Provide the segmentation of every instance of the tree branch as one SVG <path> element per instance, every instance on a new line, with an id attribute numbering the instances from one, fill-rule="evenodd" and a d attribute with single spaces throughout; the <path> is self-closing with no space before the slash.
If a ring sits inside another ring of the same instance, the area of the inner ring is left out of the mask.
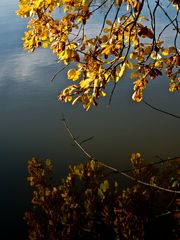
<path id="1" fill-rule="evenodd" d="M 65 66 L 55 73 L 51 79 L 51 82 L 53 82 L 53 81 L 59 73 L 60 73 L 67 68 L 69 64 Z"/>

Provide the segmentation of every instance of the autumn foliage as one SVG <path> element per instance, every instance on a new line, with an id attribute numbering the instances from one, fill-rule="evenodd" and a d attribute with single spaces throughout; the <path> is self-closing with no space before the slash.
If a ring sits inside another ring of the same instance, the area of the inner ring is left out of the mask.
<path id="1" fill-rule="evenodd" d="M 81 103 L 87 111 L 92 105 L 97 106 L 99 98 L 107 96 L 108 86 L 115 88 L 120 80 L 132 81 L 132 99 L 137 102 L 141 102 L 146 88 L 149 82 L 164 74 L 169 80 L 169 91 L 174 92 L 180 90 L 180 52 L 178 48 L 179 26 L 179 15 L 180 5 L 179 0 L 168 0 L 164 1 L 154 0 L 20 0 L 17 15 L 30 18 L 23 40 L 25 49 L 31 52 L 40 47 L 51 49 L 59 61 L 68 67 L 67 78 L 71 84 L 59 93 L 58 99 L 64 102 Z M 32 198 L 32 210 L 25 213 L 25 219 L 28 225 L 30 240 L 80 239 L 114 239 L 119 240 L 178 239 L 177 225 L 179 218 L 178 208 L 180 203 L 179 194 L 179 158 L 169 159 L 165 161 L 161 161 L 157 164 L 146 164 L 139 153 L 133 153 L 131 159 L 131 169 L 126 171 L 108 171 L 114 169 L 89 157 L 89 162 L 70 167 L 69 174 L 55 186 L 52 181 L 53 175 L 53 164 L 49 159 L 43 162 L 34 158 L 28 162 L 28 182 L 34 190 Z M 159 30 L 157 26 L 157 11 L 161 13 L 166 20 Z M 91 21 L 97 14 L 100 18 L 96 31 L 92 32 L 91 27 Z M 163 35 L 170 29 L 174 34 L 170 46 Z M 133 180 L 131 184 L 123 181 L 121 177 L 126 175 L 127 179 Z M 126 71 L 130 72 L 130 77 L 125 79 Z M 173 13 L 173 17 L 167 13 L 169 8 Z M 81 145 L 76 142 L 78 146 L 82 149 Z M 110 98 L 113 94 L 113 89 Z"/>
<path id="2" fill-rule="evenodd" d="M 106 0 L 102 1 L 88 0 L 20 0 L 19 7 L 17 14 L 22 17 L 29 17 L 28 30 L 23 38 L 24 42 L 24 48 L 29 51 L 33 51 L 40 46 L 51 49 L 57 56 L 58 60 L 64 62 L 65 66 L 73 63 L 73 67 L 69 66 L 67 77 L 73 84 L 64 89 L 59 95 L 59 99 L 65 102 L 81 102 L 87 111 L 91 105 L 97 105 L 100 97 L 106 96 L 106 89 L 109 82 L 111 82 L 115 85 L 124 77 L 126 70 L 130 70 L 132 73 L 130 78 L 134 79 L 134 92 L 132 97 L 136 102 L 140 102 L 143 98 L 143 93 L 148 84 L 148 82 L 163 74 L 163 69 L 165 69 L 165 74 L 169 80 L 169 90 L 172 92 L 180 90 L 180 79 L 179 75 L 180 57 L 180 53 L 177 46 L 179 32 L 178 19 L 180 4 L 178 0 L 166 1 L 161 2 L 153 0 Z M 103 7 L 104 14 L 100 24 L 96 26 L 99 32 L 88 35 L 87 30 L 90 21 Z M 157 30 L 156 14 L 159 9 L 168 23 L 162 26 L 159 32 Z M 174 31 L 174 40 L 171 46 L 168 45 L 162 35 L 168 30 Z M 173 19 L 165 12 L 169 8 L 174 11 L 174 17 Z M 57 9 L 62 9 L 63 13 L 57 15 Z M 144 8 L 149 12 L 144 16 Z"/>
<path id="3" fill-rule="evenodd" d="M 173 240 L 178 239 L 178 223 L 179 217 L 176 211 L 179 205 L 179 200 L 178 195 L 170 193 L 166 193 L 148 188 L 136 183 L 125 186 L 122 178 L 108 171 L 97 162 L 93 160 L 74 166 L 70 166 L 69 173 L 59 184 L 53 185 L 52 181 L 53 173 L 53 166 L 51 160 L 41 161 L 34 158 L 28 162 L 28 181 L 33 190 L 32 203 L 33 207 L 31 211 L 25 213 L 25 219 L 28 225 L 29 235 L 29 239 L 33 240 L 78 239 L 87 239 L 91 240 L 96 239 L 121 240 L 164 239 Z M 179 166 L 179 158 L 165 162 L 162 166 L 156 165 L 146 165 L 143 159 L 139 153 L 133 153 L 131 159 L 132 168 L 130 172 L 132 176 L 152 184 L 160 184 L 167 188 L 170 188 L 175 190 L 179 188 L 177 165 Z"/>

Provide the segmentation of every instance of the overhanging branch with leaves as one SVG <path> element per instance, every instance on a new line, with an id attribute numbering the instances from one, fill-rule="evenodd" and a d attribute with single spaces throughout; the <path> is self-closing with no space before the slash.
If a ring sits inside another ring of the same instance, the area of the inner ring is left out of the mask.
<path id="1" fill-rule="evenodd" d="M 76 102 L 81 102 L 85 109 L 88 110 L 93 105 L 97 106 L 99 98 L 106 96 L 108 83 L 113 82 L 114 86 L 110 98 L 110 102 L 117 83 L 124 78 L 127 70 L 132 72 L 130 78 L 134 79 L 134 92 L 131 98 L 137 102 L 142 102 L 144 91 L 150 81 L 163 74 L 163 69 L 165 69 L 165 74 L 169 81 L 169 91 L 174 92 L 180 90 L 180 52 L 178 48 L 179 30 L 179 16 L 180 4 L 178 0 L 168 1 L 152 0 L 104 0 L 71 0 L 20 0 L 18 15 L 31 18 L 27 26 L 29 30 L 25 34 L 24 39 L 24 48 L 30 51 L 32 51 L 41 46 L 45 48 L 50 47 L 59 60 L 70 67 L 66 77 L 74 83 L 63 90 L 62 90 L 59 96 L 59 100 L 66 102 L 72 102 L 73 106 Z M 98 32 L 92 36 L 87 29 L 91 29 L 91 19 L 98 14 L 102 20 L 102 24 L 97 25 Z M 161 11 L 163 19 L 167 19 L 159 32 L 158 27 L 158 22 L 157 11 Z M 167 31 L 171 31 L 174 35 L 171 46 L 168 44 L 163 36 Z M 62 9 L 64 13 L 58 14 L 56 18 L 54 14 L 56 9 Z M 169 14 L 169 12 L 173 13 L 173 17 Z M 100 14 L 102 8 L 104 13 Z M 73 68 L 71 68 L 71 63 L 73 63 Z"/>

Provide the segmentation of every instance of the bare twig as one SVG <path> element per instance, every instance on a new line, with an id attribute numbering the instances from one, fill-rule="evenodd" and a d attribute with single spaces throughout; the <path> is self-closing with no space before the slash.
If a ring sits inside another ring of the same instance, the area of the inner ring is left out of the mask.
<path id="1" fill-rule="evenodd" d="M 68 65 L 65 66 L 58 71 L 54 74 L 51 80 L 52 83 L 53 81 L 59 73 L 60 73 L 68 67 Z"/>
<path id="2" fill-rule="evenodd" d="M 93 136 L 90 137 L 81 141 L 80 143 L 81 145 L 86 142 L 91 140 L 95 137 Z"/>
<path id="3" fill-rule="evenodd" d="M 65 120 L 64 115 L 62 119 L 62 120 L 66 129 L 68 132 L 70 136 L 76 145 L 85 155 L 88 159 L 93 159 L 93 158 L 81 145 L 74 136 L 68 126 L 66 119 Z"/>
<path id="4" fill-rule="evenodd" d="M 112 101 L 112 99 L 114 92 L 116 88 L 116 83 L 115 81 L 112 89 L 111 92 L 109 99 L 109 101 L 107 106 L 109 107 Z"/>
<path id="5" fill-rule="evenodd" d="M 180 116 L 176 115 L 166 111 L 160 109 L 156 107 L 155 107 L 147 102 L 148 101 L 142 100 L 143 103 L 149 107 L 157 111 L 158 111 L 167 115 L 169 115 L 175 118 L 180 119 Z"/>

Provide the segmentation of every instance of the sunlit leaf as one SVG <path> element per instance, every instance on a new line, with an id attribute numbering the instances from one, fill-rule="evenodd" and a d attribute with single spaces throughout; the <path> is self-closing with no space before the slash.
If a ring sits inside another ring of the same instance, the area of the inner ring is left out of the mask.
<path id="1" fill-rule="evenodd" d="M 67 77 L 68 75 L 68 79 L 75 81 L 78 80 L 81 73 L 82 72 L 78 69 L 79 70 L 74 69 L 70 69 L 68 72 Z"/>

